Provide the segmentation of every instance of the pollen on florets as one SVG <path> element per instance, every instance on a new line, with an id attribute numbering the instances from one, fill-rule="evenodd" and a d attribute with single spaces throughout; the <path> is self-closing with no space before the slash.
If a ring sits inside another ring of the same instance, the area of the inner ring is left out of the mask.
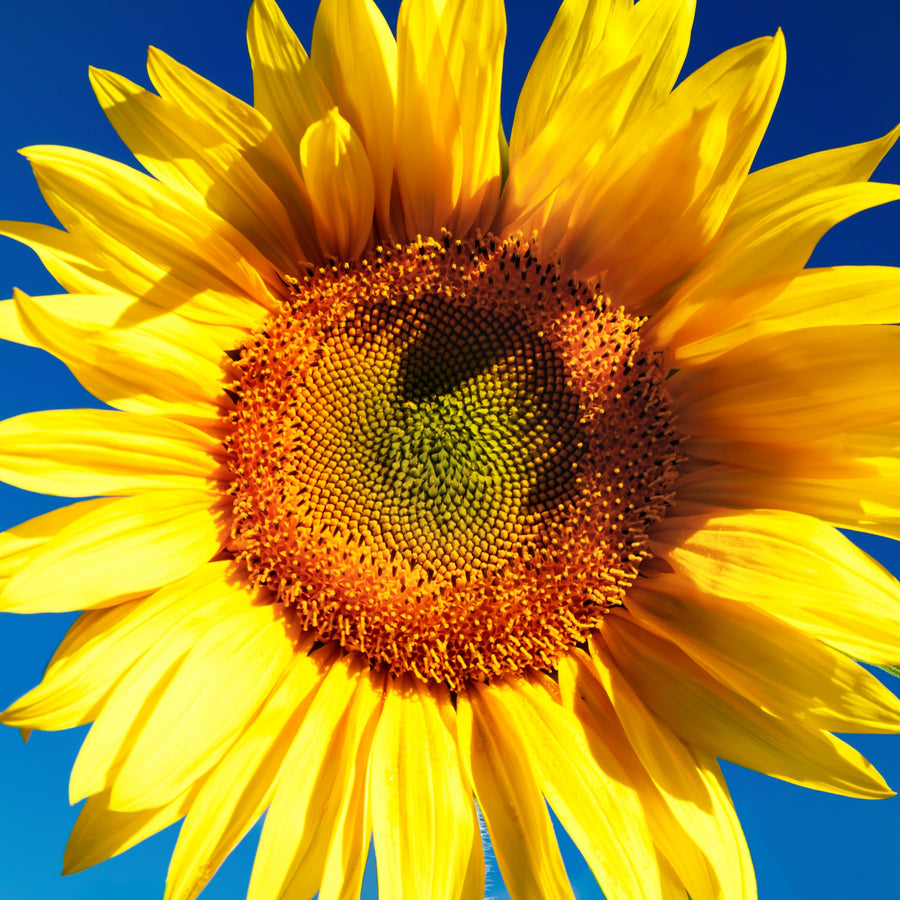
<path id="1" fill-rule="evenodd" d="M 229 549 L 307 631 L 365 654 L 373 665 L 457 686 L 533 666 L 550 671 L 564 650 L 585 640 L 611 606 L 619 605 L 648 553 L 646 531 L 666 510 L 679 454 L 660 360 L 640 350 L 639 320 L 612 306 L 593 286 L 564 278 L 523 238 L 453 240 L 447 236 L 376 249 L 358 261 L 318 267 L 290 286 L 290 299 L 240 349 L 233 430 L 227 443 L 235 517 Z"/>

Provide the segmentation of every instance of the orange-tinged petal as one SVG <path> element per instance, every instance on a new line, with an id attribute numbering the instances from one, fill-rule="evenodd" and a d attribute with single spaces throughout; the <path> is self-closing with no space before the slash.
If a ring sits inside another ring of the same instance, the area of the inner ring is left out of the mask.
<path id="1" fill-rule="evenodd" d="M 726 228 L 717 244 L 683 283 L 668 303 L 656 316 L 645 334 L 649 345 L 670 347 L 674 359 L 682 363 L 680 347 L 727 328 L 757 307 L 777 298 L 785 285 L 784 277 L 795 277 L 808 261 L 818 241 L 834 225 L 862 211 L 900 199 L 900 186 L 874 183 L 855 183 L 812 190 L 790 198 L 731 232 Z M 749 294 L 748 305 L 744 306 L 744 294 Z"/>
<path id="2" fill-rule="evenodd" d="M 764 335 L 787 332 L 813 327 L 889 324 L 900 322 L 900 272 L 897 268 L 876 266 L 847 266 L 821 269 L 805 269 L 794 275 L 776 279 L 767 279 L 754 290 L 743 289 L 738 303 L 742 308 L 740 320 L 733 326 L 678 348 L 678 358 L 693 365 L 722 354 L 736 346 Z M 721 306 L 723 298 L 720 293 L 717 298 Z"/>
<path id="3" fill-rule="evenodd" d="M 900 330 L 890 326 L 853 326 L 847 327 L 809 328 L 784 334 L 766 335 L 739 346 L 697 368 L 680 372 L 667 381 L 683 433 L 704 438 L 766 442 L 799 442 L 819 439 L 833 434 L 895 421 L 900 407 Z"/>
<path id="4" fill-rule="evenodd" d="M 398 84 L 394 136 L 395 175 L 408 237 L 439 236 L 443 227 L 461 235 L 478 226 L 486 227 L 493 218 L 500 190 L 501 160 L 497 137 L 500 121 L 499 101 L 503 43 L 506 27 L 504 6 L 500 0 L 479 3 L 474 0 L 403 0 L 398 21 Z"/>
<path id="5" fill-rule="evenodd" d="M 472 796 L 464 781 L 455 736 L 448 728 L 440 707 L 450 707 L 449 693 L 445 687 L 430 689 L 409 674 L 390 684 L 373 746 L 369 779 L 380 895 L 405 900 L 427 897 L 457 898 L 462 895 L 473 838 Z"/>
<path id="6" fill-rule="evenodd" d="M 161 490 L 143 495 L 121 498 L 89 512 L 66 526 L 30 556 L 27 564 L 9 580 L 0 599 L 0 609 L 9 612 L 58 612 L 107 606 L 130 600 L 186 575 L 215 556 L 223 544 L 219 495 L 194 491 Z"/>
<path id="7" fill-rule="evenodd" d="M 631 12 L 632 4 L 629 0 L 563 0 L 532 64 L 518 99 L 510 141 L 510 158 L 515 162 L 549 122 L 566 93 L 585 67 L 585 62 L 593 57 L 608 31 L 615 31 Z"/>
<path id="8" fill-rule="evenodd" d="M 900 540 L 900 482 L 896 473 L 889 475 L 872 465 L 873 476 L 841 479 L 790 477 L 750 471 L 729 466 L 717 466 L 702 470 L 678 484 L 678 499 L 687 503 L 742 509 L 783 509 L 816 517 L 835 526 Z"/>
<path id="9" fill-rule="evenodd" d="M 724 53 L 684 81 L 663 104 L 631 125 L 590 172 L 571 210 L 566 234 L 558 246 L 566 266 L 589 276 L 604 274 L 604 288 L 619 302 L 640 313 L 653 310 L 645 301 L 658 289 L 684 275 L 703 258 L 717 238 L 774 109 L 784 72 L 784 44 L 780 33 L 774 38 L 761 39 Z"/>

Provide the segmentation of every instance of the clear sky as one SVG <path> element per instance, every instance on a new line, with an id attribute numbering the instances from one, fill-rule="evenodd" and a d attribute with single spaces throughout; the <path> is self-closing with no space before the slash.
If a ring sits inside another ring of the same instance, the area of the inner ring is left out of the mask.
<path id="1" fill-rule="evenodd" d="M 143 65 L 147 44 L 155 44 L 238 95 L 249 99 L 251 83 L 243 32 L 249 0 L 77 0 L 36 0 L 19 4 L 6 0 L 0 15 L 0 218 L 52 222 L 26 165 L 14 150 L 31 144 L 54 143 L 71 145 L 132 162 L 93 99 L 87 77 L 88 64 L 112 69 L 146 85 Z M 788 41 L 787 83 L 756 166 L 882 135 L 900 120 L 900 4 L 895 0 L 700 0 L 689 69 L 694 69 L 723 49 L 782 27 Z M 900 900 L 900 798 L 872 802 L 813 793 L 732 767 L 726 773 L 756 861 L 762 900 Z M 59 875 L 65 839 L 78 810 L 67 807 L 66 780 L 84 731 L 34 735 L 26 747 L 13 730 L 0 728 L 0 900 L 146 900 L 161 897 L 167 861 L 177 833 L 174 828 L 107 864 L 63 880 Z M 34 409 L 96 405 L 61 365 L 39 352 L 0 342 L 0 364 L 6 389 L 0 393 L 0 419 Z M 0 617 L 0 708 L 39 681 L 41 671 L 72 617 Z M 813 257 L 813 264 L 900 264 L 900 203 L 858 216 L 828 234 Z M 510 2 L 503 119 L 509 129 L 519 88 L 554 10 L 552 2 Z M 57 291 L 30 252 L 4 240 L 0 244 L 0 297 L 10 297 L 13 285 L 35 295 Z M 204 900 L 243 898 L 256 839 L 255 831 L 212 882 Z M 900 786 L 900 736 L 852 738 L 894 787 Z M 52 508 L 56 501 L 0 486 L 0 529 Z M 579 899 L 601 897 L 578 854 L 564 838 L 564 854 Z M 315 4 L 304 0 L 283 0 L 283 8 L 308 47 Z M 866 538 L 861 545 L 900 575 L 900 555 L 889 541 Z M 900 149 L 877 172 L 880 180 L 900 183 Z M 489 896 L 506 897 L 496 873 L 489 884 Z M 396 1 L 382 5 L 390 22 L 396 20 Z M 374 899 L 374 880 L 369 878 L 363 896 Z"/>

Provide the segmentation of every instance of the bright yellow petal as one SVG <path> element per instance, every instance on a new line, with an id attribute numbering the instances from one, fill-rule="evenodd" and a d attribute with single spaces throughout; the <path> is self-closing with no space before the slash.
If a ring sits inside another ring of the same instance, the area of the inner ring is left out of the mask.
<path id="1" fill-rule="evenodd" d="M 847 266 L 821 269 L 804 269 L 794 277 L 788 276 L 775 282 L 768 280 L 757 289 L 743 292 L 739 304 L 744 307 L 743 317 L 736 325 L 679 348 L 678 358 L 694 366 L 760 336 L 816 327 L 890 324 L 900 322 L 900 269 L 876 266 Z"/>
<path id="2" fill-rule="evenodd" d="M 168 871 L 165 900 L 194 900 L 221 864 L 265 810 L 274 794 L 278 774 L 299 726 L 328 668 L 337 658 L 336 646 L 329 645 L 308 656 L 299 650 L 290 663 L 283 678 L 263 705 L 258 715 L 215 767 L 194 800 L 180 833 Z"/>
<path id="3" fill-rule="evenodd" d="M 275 607 L 251 605 L 252 593 L 242 584 L 222 583 L 223 607 L 229 592 L 241 594 L 247 604 L 244 610 L 226 615 L 202 637 L 187 654 L 137 736 L 113 783 L 110 806 L 125 812 L 157 807 L 172 801 L 216 764 L 262 706 L 293 655 L 292 642 Z"/>
<path id="4" fill-rule="evenodd" d="M 273 126 L 290 154 L 295 157 L 304 134 L 309 125 L 320 119 L 334 106 L 334 102 L 318 73 L 274 0 L 254 0 L 248 21 L 247 38 L 253 72 L 254 105 Z"/>
<path id="5" fill-rule="evenodd" d="M 674 359 L 682 363 L 680 348 L 704 337 L 717 333 L 778 296 L 785 286 L 784 278 L 798 275 L 823 235 L 836 224 L 864 210 L 900 199 L 900 186 L 885 184 L 864 183 L 827 187 L 802 193 L 730 230 L 726 228 L 717 244 L 652 321 L 645 338 L 649 344 L 669 347 Z"/>
<path id="6" fill-rule="evenodd" d="M 247 237 L 261 253 L 283 272 L 294 274 L 300 261 L 317 258 L 310 212 L 294 156 L 289 154 L 269 123 L 257 111 L 156 51 L 151 49 L 151 67 L 166 89 L 167 97 L 158 96 L 114 73 L 92 68 L 91 79 L 95 92 L 111 123 L 134 154 L 153 176 L 203 203 Z"/>
<path id="7" fill-rule="evenodd" d="M 687 50 L 694 5 L 693 0 L 643 0 L 636 6 L 618 3 L 585 3 L 564 3 L 532 69 L 549 67 L 547 83 L 533 86 L 542 96 L 545 90 L 552 94 L 552 105 L 538 115 L 531 110 L 537 98 L 525 96 L 532 79 L 530 75 L 519 101 L 527 125 L 520 130 L 519 110 L 514 124 L 509 177 L 503 191 L 495 226 L 500 233 L 536 228 L 544 234 L 544 251 L 552 254 L 566 228 L 560 209 L 568 210 L 590 172 L 607 151 L 624 126 L 640 116 L 667 95 L 682 64 Z M 561 61 L 538 63 L 548 46 L 561 52 Z M 584 22 L 584 32 L 569 30 L 579 18 Z M 553 35 L 561 23 L 564 34 Z"/>
<path id="8" fill-rule="evenodd" d="M 130 600 L 186 575 L 216 556 L 222 544 L 222 526 L 218 495 L 192 491 L 173 491 L 165 490 L 116 500 L 88 513 L 65 527 L 33 553 L 24 567 L 10 579 L 0 599 L 0 609 L 9 612 L 57 612 L 103 607 Z"/>
<path id="9" fill-rule="evenodd" d="M 889 479 L 881 472 L 867 478 L 827 479 L 789 477 L 749 471 L 729 466 L 716 466 L 697 473 L 689 480 L 685 479 L 678 487 L 679 501 L 739 509 L 783 509 L 816 517 L 835 526 L 880 535 L 900 541 L 900 480 L 895 472 Z"/>
<path id="10" fill-rule="evenodd" d="M 319 5 L 314 25 L 311 52 L 314 65 L 343 116 L 361 139 L 370 160 L 374 182 L 376 216 L 382 237 L 390 236 L 390 208 L 393 173 L 393 122 L 397 88 L 397 45 L 390 28 L 375 3 L 370 0 L 324 0 Z"/>
<path id="11" fill-rule="evenodd" d="M 82 614 L 68 632 L 48 665 L 41 683 L 14 703 L 0 715 L 0 721 L 13 725 L 45 729 L 62 729 L 84 724 L 94 719 L 101 704 L 132 665 L 183 621 L 191 622 L 195 607 L 202 609 L 202 598 L 212 593 L 217 601 L 220 585 L 228 573 L 228 562 L 218 562 L 202 566 L 185 578 L 145 599 L 128 602 L 107 609 L 95 610 Z M 88 501 L 85 506 L 105 501 Z"/>
<path id="12" fill-rule="evenodd" d="M 21 523 L 0 534 L 0 591 L 5 583 L 24 566 L 32 552 L 52 538 L 67 525 L 91 511 L 114 501 L 111 500 L 86 500 L 80 503 L 74 503 Z"/>
<path id="13" fill-rule="evenodd" d="M 107 291 L 102 294 L 80 294 L 76 292 L 26 298 L 49 314 L 63 320 L 75 329 L 86 331 L 99 331 L 108 329 L 148 331 L 179 350 L 219 367 L 222 363 L 223 351 L 236 348 L 246 337 L 248 329 L 229 323 L 214 324 L 206 323 L 200 324 L 175 313 L 166 312 L 151 303 L 123 294 Z M 0 301 L 0 338 L 34 346 L 40 345 L 24 332 L 14 300 Z M 18 297 L 23 292 L 13 291 Z"/>
<path id="14" fill-rule="evenodd" d="M 284 288 L 276 271 L 242 235 L 202 204 L 124 165 L 85 152 L 59 147 L 32 147 L 25 151 L 46 200 L 61 223 L 90 246 L 88 261 L 98 268 L 106 268 L 126 291 L 167 309 L 176 309 L 188 318 L 240 321 L 243 314 L 257 320 L 276 303 L 271 292 Z"/>
<path id="15" fill-rule="evenodd" d="M 573 900 L 573 896 L 527 744 L 523 745 L 516 734 L 508 729 L 505 718 L 486 695 L 491 689 L 471 685 L 467 691 L 458 695 L 458 724 L 460 749 L 470 763 L 476 796 L 490 835 L 494 852 L 506 887 L 513 900 L 529 900 L 537 896 L 554 900 Z"/>
<path id="16" fill-rule="evenodd" d="M 591 59 L 608 31 L 614 31 L 631 13 L 632 3 L 627 0 L 563 0 L 532 64 L 518 99 L 510 142 L 510 159 L 515 162 L 548 124 L 566 93 L 584 70 L 586 60 Z"/>
<path id="17" fill-rule="evenodd" d="M 616 667 L 601 642 L 595 642 L 593 659 L 578 651 L 560 662 L 559 682 L 563 703 L 577 715 L 592 746 L 604 742 L 618 752 L 640 791 L 653 837 L 695 900 L 718 900 L 729 897 L 756 900 L 755 879 L 749 854 L 738 819 L 714 757 L 686 747 L 664 723 L 652 715 Z"/>
<path id="18" fill-rule="evenodd" d="M 311 124 L 301 140 L 299 154 L 301 170 L 308 189 L 314 215 L 319 242 L 325 254 L 343 260 L 357 258 L 371 239 L 375 197 L 372 169 L 360 138 L 336 108 L 332 108 L 323 118 Z"/>
<path id="19" fill-rule="evenodd" d="M 136 661 L 123 673 L 118 667 L 119 659 L 112 653 L 108 666 L 101 660 L 93 676 L 98 679 L 119 680 L 103 705 L 81 748 L 70 777 L 70 799 L 72 803 L 112 787 L 116 775 L 157 704 L 164 695 L 182 660 L 225 619 L 242 616 L 254 599 L 248 590 L 239 589 L 230 563 L 220 562 L 201 567 L 189 576 L 171 585 L 134 607 L 135 630 L 125 635 L 136 651 Z"/>
<path id="20" fill-rule="evenodd" d="M 443 227 L 462 235 L 479 226 L 485 228 L 493 218 L 500 190 L 501 162 L 497 137 L 500 121 L 500 81 L 506 24 L 504 6 L 500 0 L 450 0 L 436 4 L 435 0 L 403 0 L 398 21 L 398 85 L 394 137 L 395 173 L 408 236 L 439 236 Z"/>
<path id="21" fill-rule="evenodd" d="M 450 707 L 449 693 L 444 687 L 431 690 L 411 676 L 404 676 L 390 685 L 374 743 L 369 777 L 380 896 L 409 900 L 425 897 L 460 898 L 468 866 L 473 833 L 472 796 L 463 781 L 455 734 L 448 730 L 440 706 Z"/>
<path id="22" fill-rule="evenodd" d="M 667 519 L 655 526 L 650 541 L 654 553 L 664 558 L 674 569 L 703 592 L 761 608 L 856 659 L 884 665 L 900 659 L 900 586 L 895 578 L 833 528 L 811 517 L 788 512 L 763 511 L 743 512 L 718 511 L 711 515 Z"/>
<path id="23" fill-rule="evenodd" d="M 162 830 L 184 816 L 191 805 L 194 792 L 190 790 L 163 807 L 130 813 L 117 812 L 109 809 L 109 792 L 104 792 L 87 799 L 74 825 L 66 847 L 63 865 L 63 874 L 73 874 L 120 854 Z"/>
<path id="24" fill-rule="evenodd" d="M 684 370 L 667 381 L 679 418 L 679 428 L 683 433 L 705 438 L 767 442 L 808 441 L 851 430 L 895 421 L 900 407 L 900 330 L 890 326 L 854 326 L 850 327 L 809 328 L 798 331 L 764 336 L 742 345 L 696 369 Z"/>
<path id="25" fill-rule="evenodd" d="M 358 766 L 366 767 L 380 692 L 375 689 L 366 664 L 355 654 L 339 660 L 331 666 L 295 736 L 278 779 L 277 790 L 266 818 L 250 881 L 247 900 L 268 900 L 285 896 L 313 896 L 321 884 L 328 850 L 340 811 L 339 798 L 345 794 Z"/>
<path id="26" fill-rule="evenodd" d="M 684 275 L 703 258 L 715 241 L 745 176 L 771 115 L 783 77 L 785 58 L 783 38 L 779 36 L 755 41 L 721 55 L 684 81 L 660 107 L 632 124 L 590 172 L 567 218 L 567 230 L 558 247 L 568 267 L 590 276 L 604 273 L 604 287 L 616 301 L 644 313 L 647 298 L 660 288 Z"/>
<path id="27" fill-rule="evenodd" d="M 858 752 L 831 734 L 768 714 L 729 689 L 676 646 L 642 627 L 629 616 L 613 612 L 605 620 L 602 635 L 618 668 L 654 714 L 667 723 L 685 743 L 738 764 L 796 784 L 843 795 L 875 798 L 893 795 L 879 774 Z"/>
<path id="28" fill-rule="evenodd" d="M 900 732 L 900 701 L 872 675 L 853 661 L 788 624 L 753 607 L 685 589 L 683 580 L 674 575 L 663 575 L 651 580 L 652 589 L 634 588 L 629 592 L 628 612 L 643 626 L 676 645 L 726 686 L 776 717 L 835 732 Z"/>
<path id="29" fill-rule="evenodd" d="M 232 406 L 223 388 L 222 355 L 197 325 L 179 316 L 164 314 L 164 322 L 151 321 L 131 328 L 116 327 L 84 328 L 54 314 L 51 304 L 38 302 L 15 290 L 14 300 L 22 328 L 31 343 L 51 353 L 66 364 L 82 385 L 96 397 L 117 408 L 138 413 L 159 413 L 195 422 L 211 423 L 215 428 L 221 425 L 222 409 Z M 179 332 L 195 335 L 199 353 L 173 342 L 169 337 L 176 328 Z M 95 298 L 86 298 L 86 305 L 94 305 Z M 106 298 L 96 298 L 103 307 Z M 215 354 L 217 362 L 207 358 Z M 112 306 L 120 305 L 113 299 Z"/>
<path id="30" fill-rule="evenodd" d="M 526 747 L 537 769 L 542 790 L 561 823 L 581 851 L 609 900 L 649 900 L 662 897 L 660 876 L 641 801 L 630 777 L 612 753 L 600 744 L 589 747 L 577 719 L 550 694 L 546 684 L 528 678 L 494 684 L 481 694 L 481 702 L 489 706 L 496 725 L 518 745 Z"/>
<path id="31" fill-rule="evenodd" d="M 0 479 L 23 489 L 61 496 L 87 497 L 92 495 L 129 494 L 150 489 L 167 490 L 182 488 L 202 491 L 214 487 L 221 449 L 214 438 L 189 425 L 166 419 L 113 411 L 84 409 L 43 411 L 25 414 L 0 422 Z"/>

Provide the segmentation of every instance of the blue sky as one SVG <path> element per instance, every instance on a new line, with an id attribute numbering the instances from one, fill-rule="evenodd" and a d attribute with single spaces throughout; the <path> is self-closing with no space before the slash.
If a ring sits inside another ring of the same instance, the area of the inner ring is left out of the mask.
<path id="1" fill-rule="evenodd" d="M 155 44 L 238 95 L 250 98 L 250 73 L 242 34 L 249 0 L 153 0 L 142 4 L 115 0 L 38 0 L 4 4 L 0 39 L 0 218 L 51 222 L 18 147 L 39 143 L 69 144 L 130 162 L 129 156 L 93 100 L 87 77 L 88 64 L 116 70 L 142 83 L 146 45 Z M 900 120 L 900 5 L 894 0 L 850 4 L 828 0 L 700 0 L 689 70 L 730 46 L 783 27 L 788 45 L 787 82 L 757 165 L 879 136 Z M 900 856 L 896 851 L 900 820 L 900 798 L 872 803 L 817 794 L 730 767 L 727 776 L 756 861 L 762 900 L 802 900 L 852 897 L 856 900 L 900 899 Z M 147 900 L 160 897 L 174 829 L 92 871 L 65 879 L 59 877 L 65 838 L 77 812 L 66 805 L 66 777 L 84 733 L 36 734 L 26 747 L 14 731 L 0 728 L 0 900 Z M 39 353 L 0 342 L 0 361 L 7 389 L 0 394 L 0 419 L 34 409 L 96 405 L 59 364 Z M 0 707 L 32 686 L 70 621 L 69 617 L 0 617 Z M 900 204 L 863 214 L 835 229 L 820 245 L 812 262 L 819 265 L 862 263 L 900 265 Z M 552 3 L 511 3 L 505 77 L 504 120 L 509 128 L 519 87 L 552 14 Z M 0 296 L 10 296 L 13 285 L 35 295 L 56 290 L 31 253 L 7 240 L 0 243 Z M 254 848 L 245 842 L 203 896 L 209 900 L 229 900 L 243 896 Z M 900 736 L 852 739 L 894 786 L 900 785 L 900 740 Z M 49 509 L 56 501 L 0 486 L 0 529 Z M 577 854 L 564 842 L 566 859 L 579 899 L 600 897 Z M 284 9 L 307 45 L 315 7 L 304 0 L 284 0 Z M 900 556 L 888 540 L 866 539 L 862 546 L 900 575 Z M 879 180 L 900 182 L 900 151 L 896 151 L 877 172 Z M 397 12 L 394 2 L 384 7 L 390 22 Z M 505 896 L 495 877 L 492 895 Z M 363 896 L 374 897 L 371 879 Z"/>

